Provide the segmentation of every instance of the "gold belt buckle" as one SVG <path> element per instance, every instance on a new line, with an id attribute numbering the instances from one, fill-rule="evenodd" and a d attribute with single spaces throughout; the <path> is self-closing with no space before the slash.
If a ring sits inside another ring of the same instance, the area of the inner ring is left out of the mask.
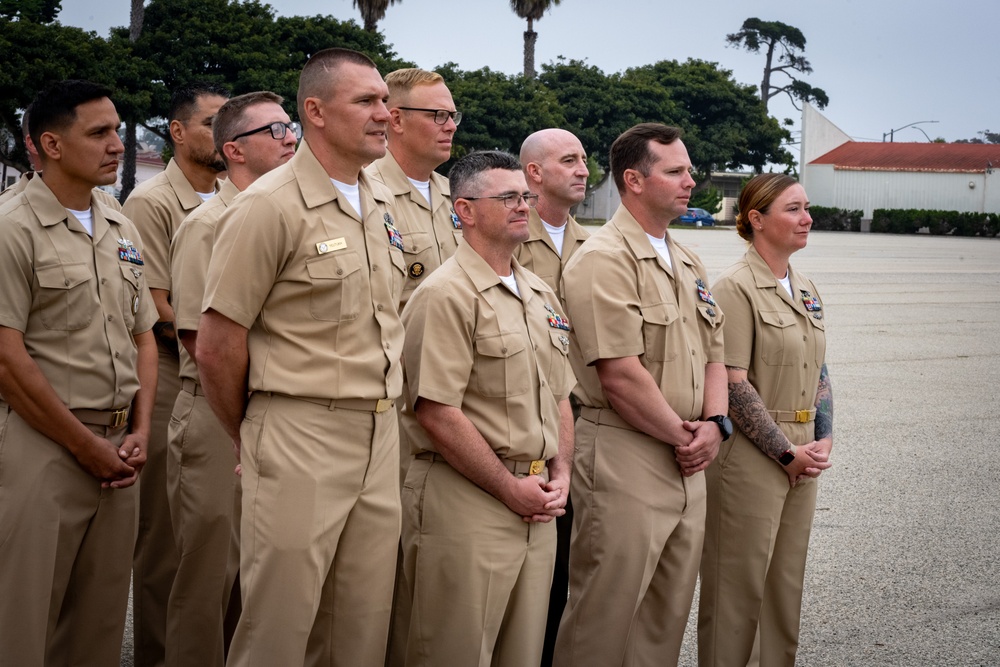
<path id="1" fill-rule="evenodd" d="M 127 421 L 129 412 L 129 408 L 126 407 L 115 411 L 111 414 L 113 419 L 110 428 L 116 429 L 125 425 Z"/>
<path id="2" fill-rule="evenodd" d="M 808 423 L 810 414 L 810 410 L 797 410 L 795 413 L 795 422 L 800 423 Z"/>
<path id="3" fill-rule="evenodd" d="M 533 460 L 530 465 L 529 471 L 529 475 L 538 475 L 544 470 L 546 462 L 545 460 Z"/>
<path id="4" fill-rule="evenodd" d="M 384 412 L 390 409 L 393 405 L 393 399 L 378 399 L 376 406 L 375 412 L 380 413 Z"/>

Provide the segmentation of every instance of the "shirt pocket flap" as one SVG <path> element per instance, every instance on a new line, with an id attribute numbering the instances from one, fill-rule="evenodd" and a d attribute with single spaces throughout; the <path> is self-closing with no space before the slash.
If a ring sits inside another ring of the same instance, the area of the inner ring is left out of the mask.
<path id="1" fill-rule="evenodd" d="M 774 327 L 783 328 L 791 326 L 795 323 L 795 318 L 793 314 L 773 311 L 763 311 L 759 311 L 761 319 L 764 323 Z"/>
<path id="2" fill-rule="evenodd" d="M 403 252 L 410 254 L 418 254 L 427 250 L 432 247 L 434 240 L 430 233 L 423 231 L 415 231 L 401 234 L 403 241 Z"/>
<path id="3" fill-rule="evenodd" d="M 361 269 L 361 261 L 357 254 L 352 253 L 330 255 L 323 257 L 306 260 L 306 268 L 311 279 L 323 279 L 342 280 Z"/>
<path id="4" fill-rule="evenodd" d="M 140 269 L 135 269 L 130 265 L 121 264 L 120 267 L 123 277 L 130 285 L 136 289 L 139 289 L 139 279 L 142 274 Z"/>
<path id="5" fill-rule="evenodd" d="M 85 264 L 63 264 L 36 268 L 35 272 L 40 287 L 50 289 L 70 289 L 88 281 L 91 276 L 89 269 Z"/>
<path id="6" fill-rule="evenodd" d="M 525 346 L 524 340 L 518 334 L 500 334 L 481 337 L 476 339 L 475 344 L 477 353 L 484 356 L 498 358 L 506 358 L 524 350 Z"/>
<path id="7" fill-rule="evenodd" d="M 676 304 L 670 303 L 663 303 L 652 305 L 640 307 L 641 316 L 644 321 L 650 324 L 663 325 L 669 325 L 678 318 L 679 312 Z"/>
<path id="8" fill-rule="evenodd" d="M 569 337 L 565 331 L 559 330 L 550 330 L 550 339 L 553 346 L 563 355 L 568 355 L 569 347 Z"/>

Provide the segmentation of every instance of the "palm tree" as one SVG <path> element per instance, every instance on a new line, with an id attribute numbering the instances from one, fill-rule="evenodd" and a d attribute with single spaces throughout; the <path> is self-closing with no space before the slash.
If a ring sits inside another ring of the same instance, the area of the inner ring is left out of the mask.
<path id="1" fill-rule="evenodd" d="M 535 45 L 537 38 L 537 34 L 533 29 L 533 22 L 541 19 L 544 13 L 552 6 L 560 4 L 560 0 L 510 0 L 510 5 L 513 12 L 519 17 L 527 20 L 527 29 L 524 33 L 524 77 L 530 79 L 535 77 L 536 73 L 534 65 Z"/>
<path id="2" fill-rule="evenodd" d="M 364 25 L 364 30 L 373 33 L 377 32 L 377 23 L 385 17 L 388 7 L 401 2 L 403 0 L 353 0 L 353 7 L 359 9 L 361 13 Z"/>

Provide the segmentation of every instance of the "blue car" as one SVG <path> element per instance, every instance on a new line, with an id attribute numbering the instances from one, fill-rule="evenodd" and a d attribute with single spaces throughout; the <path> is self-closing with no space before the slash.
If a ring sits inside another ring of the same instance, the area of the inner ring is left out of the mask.
<path id="1" fill-rule="evenodd" d="M 679 217 L 679 222 L 687 224 L 693 224 L 698 227 L 705 226 L 714 226 L 716 221 L 712 215 L 705 210 L 700 208 L 688 208 L 686 212 Z"/>

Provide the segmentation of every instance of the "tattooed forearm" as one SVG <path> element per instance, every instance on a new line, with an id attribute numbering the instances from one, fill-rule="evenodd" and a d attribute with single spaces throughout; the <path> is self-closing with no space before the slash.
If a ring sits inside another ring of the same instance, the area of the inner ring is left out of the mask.
<path id="1" fill-rule="evenodd" d="M 826 365 L 824 364 L 821 370 L 815 404 L 816 410 L 814 439 L 818 440 L 826 438 L 832 438 L 833 412 L 833 405 L 832 388 Z"/>
<path id="2" fill-rule="evenodd" d="M 768 413 L 762 399 L 748 380 L 744 379 L 737 383 L 730 382 L 728 386 L 729 392 L 729 412 L 732 420 L 754 445 L 771 458 L 776 460 L 782 454 L 790 448 L 791 444 Z"/>

